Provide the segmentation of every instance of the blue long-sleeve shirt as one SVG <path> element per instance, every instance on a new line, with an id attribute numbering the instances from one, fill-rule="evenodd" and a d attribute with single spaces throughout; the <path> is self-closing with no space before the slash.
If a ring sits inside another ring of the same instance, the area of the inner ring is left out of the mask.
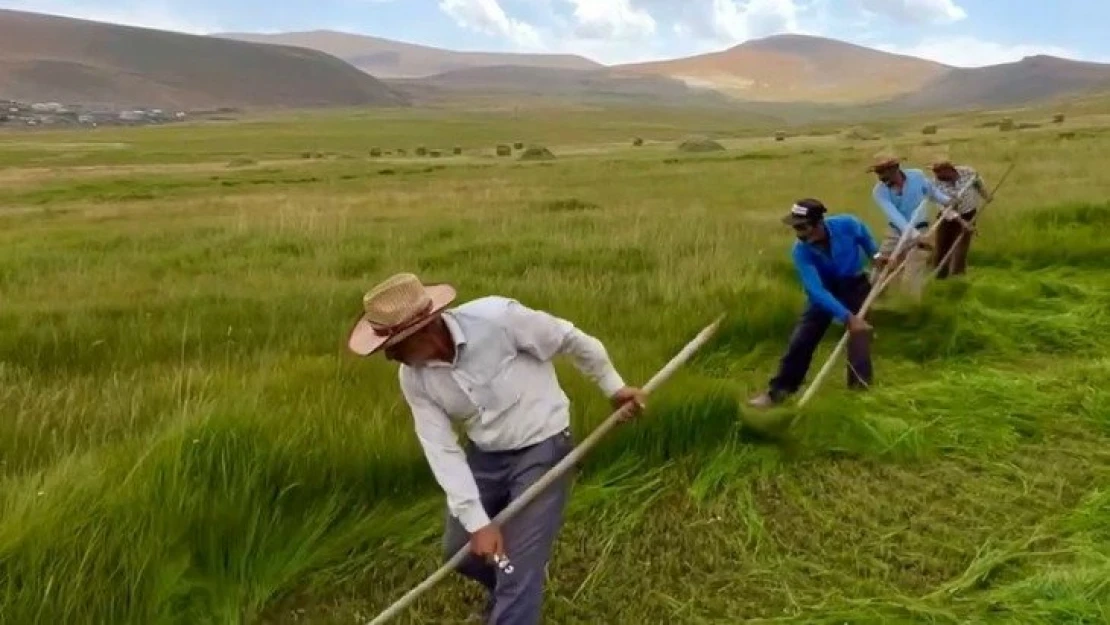
<path id="1" fill-rule="evenodd" d="M 817 246 L 797 240 L 792 250 L 792 259 L 810 303 L 825 310 L 842 323 L 846 323 L 852 313 L 827 288 L 826 283 L 854 277 L 860 274 L 866 262 L 878 252 L 878 246 L 866 224 L 853 215 L 834 215 L 825 219 L 825 225 L 828 235 L 829 253 Z"/>
<path id="2" fill-rule="evenodd" d="M 952 199 L 938 187 L 934 182 L 927 178 L 921 169 L 902 169 L 906 179 L 900 192 L 886 186 L 880 181 L 873 188 L 872 197 L 892 225 L 901 233 L 909 226 L 911 217 L 917 223 L 927 222 L 928 211 L 924 210 L 916 216 L 913 213 L 926 197 L 941 205 L 948 205 Z"/>

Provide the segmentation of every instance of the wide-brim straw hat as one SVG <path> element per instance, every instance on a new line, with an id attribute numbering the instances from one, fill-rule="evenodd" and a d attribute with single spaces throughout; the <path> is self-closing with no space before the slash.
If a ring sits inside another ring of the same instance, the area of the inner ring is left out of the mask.
<path id="1" fill-rule="evenodd" d="M 412 335 L 435 319 L 437 315 L 453 302 L 457 295 L 454 287 L 444 283 L 425 284 L 413 273 L 399 273 L 378 284 L 363 296 L 363 313 L 355 323 L 348 336 L 348 349 L 360 356 L 368 356 L 397 343 Z"/>
<path id="2" fill-rule="evenodd" d="M 896 152 L 889 148 L 880 151 L 873 155 L 871 163 L 867 170 L 869 172 L 874 172 L 887 167 L 900 165 L 901 159 Z"/>

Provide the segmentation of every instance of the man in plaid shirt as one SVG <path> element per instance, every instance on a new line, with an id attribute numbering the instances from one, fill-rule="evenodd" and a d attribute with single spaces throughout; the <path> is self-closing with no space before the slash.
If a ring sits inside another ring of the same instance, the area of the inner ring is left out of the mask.
<path id="1" fill-rule="evenodd" d="M 971 232 L 966 233 L 961 239 L 960 235 L 965 232 L 965 228 L 956 217 L 957 215 L 965 221 L 970 222 L 974 219 L 984 200 L 990 201 L 991 195 L 977 171 L 970 166 L 954 164 L 945 154 L 933 159 L 932 166 L 936 186 L 949 197 L 956 198 L 960 189 L 965 189 L 969 183 L 974 187 L 958 198 L 954 207 L 941 215 L 942 222 L 936 232 L 934 256 L 931 264 L 935 267 L 949 252 L 955 246 L 947 265 L 940 268 L 937 274 L 937 279 L 944 279 L 950 275 L 961 275 L 965 273 L 967 256 L 971 240 Z"/>

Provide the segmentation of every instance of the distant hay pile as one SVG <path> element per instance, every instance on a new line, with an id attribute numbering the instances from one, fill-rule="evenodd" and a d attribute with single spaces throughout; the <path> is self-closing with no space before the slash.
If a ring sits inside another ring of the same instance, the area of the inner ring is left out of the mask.
<path id="1" fill-rule="evenodd" d="M 524 143 L 518 141 L 513 144 L 513 148 L 516 150 L 520 150 L 524 149 Z"/>
<path id="2" fill-rule="evenodd" d="M 463 153 L 463 148 L 460 146 L 455 146 L 453 149 L 453 155 L 462 155 Z"/>
<path id="3" fill-rule="evenodd" d="M 519 160 L 526 161 L 552 160 L 556 158 L 554 154 L 546 147 L 538 145 L 532 145 L 523 150 L 519 157 Z"/>
<path id="4" fill-rule="evenodd" d="M 850 141 L 870 141 L 877 140 L 881 137 L 878 134 L 863 126 L 855 126 L 845 131 L 841 134 L 841 138 Z"/>
<path id="5" fill-rule="evenodd" d="M 711 139 L 704 137 L 692 137 L 684 140 L 678 146 L 679 151 L 691 153 L 701 153 L 719 151 L 724 151 L 725 149 L 721 144 Z"/>
<path id="6" fill-rule="evenodd" d="M 784 131 L 776 131 L 774 134 L 775 141 L 780 142 L 785 141 L 787 137 L 787 133 Z"/>
<path id="7" fill-rule="evenodd" d="M 420 146 L 415 149 L 415 154 L 422 157 L 427 155 L 427 148 L 423 146 Z"/>
<path id="8" fill-rule="evenodd" d="M 1065 119 L 1065 115 L 1061 113 L 1058 113 L 1053 116 L 1052 122 L 1058 124 L 1064 123 Z"/>
<path id="9" fill-rule="evenodd" d="M 369 153 L 371 157 L 379 157 L 383 154 L 381 148 L 375 147 L 371 147 Z"/>
<path id="10" fill-rule="evenodd" d="M 1015 126 L 1013 119 L 1009 117 L 1005 117 L 1000 121 L 999 126 L 1000 131 L 1006 132 L 1014 130 Z"/>
<path id="11" fill-rule="evenodd" d="M 636 147 L 638 147 L 643 146 L 644 142 L 643 138 L 637 137 L 633 139 L 632 145 Z"/>
<path id="12" fill-rule="evenodd" d="M 496 146 L 496 152 L 497 156 L 502 157 L 511 156 L 512 152 L 511 146 L 506 144 L 500 144 Z"/>
<path id="13" fill-rule="evenodd" d="M 931 124 L 923 127 L 922 134 L 927 135 L 933 135 L 937 134 L 938 130 L 938 126 Z"/>

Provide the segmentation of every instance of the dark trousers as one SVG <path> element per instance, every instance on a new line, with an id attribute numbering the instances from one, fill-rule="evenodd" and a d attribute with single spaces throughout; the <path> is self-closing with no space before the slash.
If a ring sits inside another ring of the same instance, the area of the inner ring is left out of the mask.
<path id="1" fill-rule="evenodd" d="M 802 384 L 811 365 L 813 354 L 832 322 L 832 315 L 811 303 L 798 320 L 791 335 L 786 352 L 781 358 L 778 371 L 770 381 L 770 392 L 777 401 L 797 391 Z M 869 335 L 851 335 L 848 342 L 848 384 L 850 388 L 860 388 L 871 384 L 872 370 Z M 846 307 L 854 313 L 859 311 L 870 292 L 871 285 L 866 276 L 862 275 L 825 285 L 830 292 Z"/>
<path id="2" fill-rule="evenodd" d="M 940 268 L 937 274 L 937 279 L 943 279 L 951 275 L 961 275 L 965 273 L 967 257 L 972 237 L 970 233 L 966 234 L 960 241 L 960 236 L 965 230 L 957 220 L 943 221 L 936 230 L 936 243 L 932 264 L 935 268 L 954 247 L 955 249 L 945 266 Z M 977 211 L 971 211 L 960 216 L 969 222 L 974 218 Z"/>
<path id="3" fill-rule="evenodd" d="M 514 570 L 509 574 L 470 553 L 457 568 L 460 573 L 484 586 L 490 592 L 486 610 L 487 625 L 534 625 L 540 622 L 547 563 L 561 525 L 573 471 L 569 471 L 545 489 L 501 528 L 505 552 Z M 565 431 L 527 448 L 505 452 L 484 452 L 471 445 L 467 452 L 467 460 L 475 479 L 484 508 L 491 519 L 573 450 L 573 440 L 569 432 Z M 469 534 L 456 518 L 447 513 L 444 540 L 445 560 L 469 543 Z"/>

